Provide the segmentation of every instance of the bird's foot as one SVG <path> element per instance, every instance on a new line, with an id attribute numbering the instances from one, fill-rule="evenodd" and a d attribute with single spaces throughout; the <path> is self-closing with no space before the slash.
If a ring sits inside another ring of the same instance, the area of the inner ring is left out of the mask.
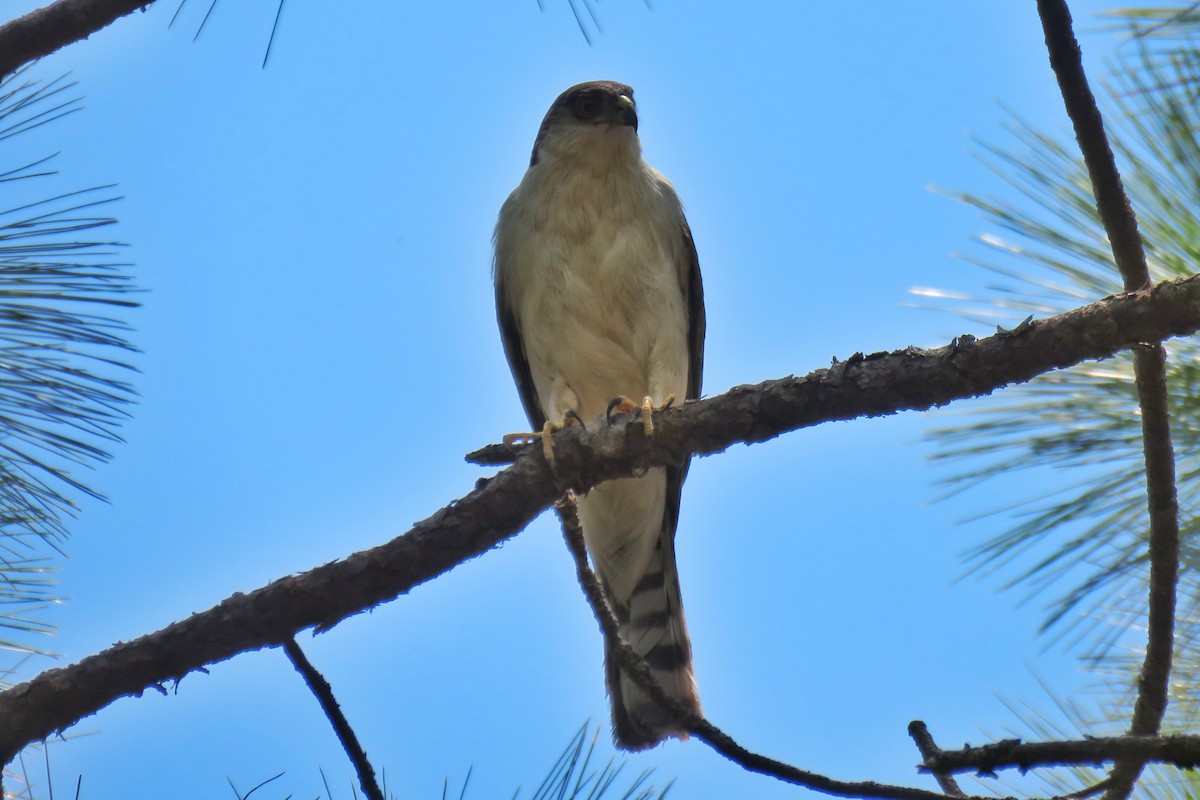
<path id="1" fill-rule="evenodd" d="M 564 421 L 560 423 L 547 421 L 540 432 L 506 434 L 501 441 L 507 446 L 522 446 L 541 441 L 543 454 L 547 462 L 554 463 L 553 433 L 576 424 L 586 429 L 582 419 L 574 409 L 568 409 L 564 414 Z"/>
<path id="2" fill-rule="evenodd" d="M 606 410 L 605 418 L 607 423 L 611 424 L 611 417 L 614 412 L 621 413 L 626 413 L 637 410 L 641 411 L 644 433 L 649 438 L 653 436 L 654 430 L 652 415 L 656 408 L 652 397 L 648 396 L 644 397 L 640 405 L 626 396 L 619 396 L 610 401 Z M 671 393 L 656 410 L 664 410 L 670 407 L 675 401 L 675 395 Z"/>
<path id="3" fill-rule="evenodd" d="M 661 405 L 656 407 L 652 397 L 648 396 L 644 397 L 641 408 L 644 431 L 647 438 L 653 437 L 654 429 L 652 415 L 655 410 L 665 410 L 671 407 L 675 400 L 675 394 L 670 394 L 664 400 Z"/>
<path id="4" fill-rule="evenodd" d="M 502 438 L 502 442 L 506 447 L 513 448 L 519 448 L 533 443 L 540 440 L 542 433 L 528 432 L 526 433 L 515 433 L 505 434 Z"/>

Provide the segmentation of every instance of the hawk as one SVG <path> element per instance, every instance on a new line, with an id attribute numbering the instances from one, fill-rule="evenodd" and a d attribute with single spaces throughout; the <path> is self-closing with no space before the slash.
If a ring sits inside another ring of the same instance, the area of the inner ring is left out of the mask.
<path id="1" fill-rule="evenodd" d="M 550 107 L 536 136 L 528 171 L 502 207 L 495 232 L 494 277 L 498 320 L 506 356 L 530 424 L 543 432 L 550 457 L 549 432 L 571 421 L 605 419 L 618 399 L 627 410 L 637 406 L 626 398 L 640 399 L 648 435 L 652 430 L 649 412 L 676 399 L 700 397 L 705 318 L 697 252 L 680 201 L 670 182 L 642 160 L 636 106 L 629 85 L 597 80 L 568 88 Z M 583 536 L 622 636 L 648 664 L 667 692 L 697 714 L 701 714 L 680 592 L 674 545 L 682 487 L 689 464 L 652 468 L 644 476 L 603 482 L 578 500 Z M 606 673 L 616 745 L 630 750 L 651 747 L 670 735 L 686 739 L 686 733 L 618 668 L 613 654 L 606 651 Z"/>

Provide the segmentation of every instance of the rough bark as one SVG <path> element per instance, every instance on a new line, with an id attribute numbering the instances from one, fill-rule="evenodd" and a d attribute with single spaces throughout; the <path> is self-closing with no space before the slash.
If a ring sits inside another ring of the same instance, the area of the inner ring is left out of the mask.
<path id="1" fill-rule="evenodd" d="M 149 5 L 154 0 L 58 0 L 53 3 L 10 21 L 0 26 L 0 80 L 6 78 L 22 66 L 76 41 L 86 38 L 119 18 Z"/>
<path id="2" fill-rule="evenodd" d="M 1147 736 L 1127 735 L 1114 737 L 1100 737 L 1081 740 L 1025 743 L 1018 739 L 1007 739 L 983 746 L 941 751 L 924 761 L 922 771 L 950 773 L 973 771 L 987 775 L 999 769 L 1014 768 L 1024 771 L 1035 767 L 1054 766 L 1101 765 L 1108 762 L 1127 760 L 1139 763 L 1151 761 L 1169 763 L 1184 769 L 1200 768 L 1200 736 L 1193 735 Z"/>

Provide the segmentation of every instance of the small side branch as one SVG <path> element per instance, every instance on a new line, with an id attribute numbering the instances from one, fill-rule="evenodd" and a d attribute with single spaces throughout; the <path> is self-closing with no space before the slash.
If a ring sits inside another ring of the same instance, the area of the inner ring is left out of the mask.
<path id="1" fill-rule="evenodd" d="M 967 747 L 956 750 L 940 750 L 926 757 L 920 769 L 934 773 L 958 773 L 972 771 L 986 775 L 1001 769 L 1018 769 L 1023 771 L 1037 767 L 1056 766 L 1101 765 L 1122 760 L 1167 763 L 1183 769 L 1200 768 L 1200 735 L 1142 736 L 1128 736 L 1102 737 L 1080 740 L 1043 742 L 1023 742 L 1018 739 L 1008 739 L 978 747 Z"/>
<path id="2" fill-rule="evenodd" d="M 333 695 L 331 686 L 308 659 L 294 639 L 283 642 L 283 649 L 296 670 L 303 678 L 320 705 L 357 773 L 360 785 L 368 800 L 385 800 L 367 756 L 353 730 Z"/>
<path id="3" fill-rule="evenodd" d="M 1135 735 L 1158 733 L 1167 706 L 1173 650 L 1179 551 L 1178 504 L 1167 401 L 1165 349 L 1159 344 L 1134 347 L 1135 378 L 1141 411 L 1150 529 L 1150 583 L 1146 652 L 1138 684 L 1138 694 L 1129 731 Z M 1137 290 L 1151 283 L 1137 220 L 1123 185 L 1104 129 L 1102 117 L 1089 86 L 1066 0 L 1037 0 L 1049 57 L 1091 179 L 1097 206 L 1126 289 Z M 1106 800 L 1125 800 L 1141 772 L 1143 762 L 1123 761 L 1115 765 Z"/>
<path id="4" fill-rule="evenodd" d="M 908 727 L 908 733 L 915 743 L 921 755 L 924 764 L 928 764 L 936 759 L 942 752 L 937 746 L 923 721 L 911 721 Z M 945 794 L 952 797 L 963 797 L 963 792 L 952 775 L 948 771 L 937 769 L 929 769 Z"/>

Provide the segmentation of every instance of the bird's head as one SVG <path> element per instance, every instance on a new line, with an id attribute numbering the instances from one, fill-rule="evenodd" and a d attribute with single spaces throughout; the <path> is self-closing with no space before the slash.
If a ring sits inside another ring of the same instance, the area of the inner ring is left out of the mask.
<path id="1" fill-rule="evenodd" d="M 531 159 L 531 167 L 544 159 L 561 158 L 597 162 L 640 158 L 640 146 L 637 136 L 638 119 L 631 86 L 611 81 L 593 81 L 575 85 L 560 94 L 548 110 L 536 138 Z"/>

